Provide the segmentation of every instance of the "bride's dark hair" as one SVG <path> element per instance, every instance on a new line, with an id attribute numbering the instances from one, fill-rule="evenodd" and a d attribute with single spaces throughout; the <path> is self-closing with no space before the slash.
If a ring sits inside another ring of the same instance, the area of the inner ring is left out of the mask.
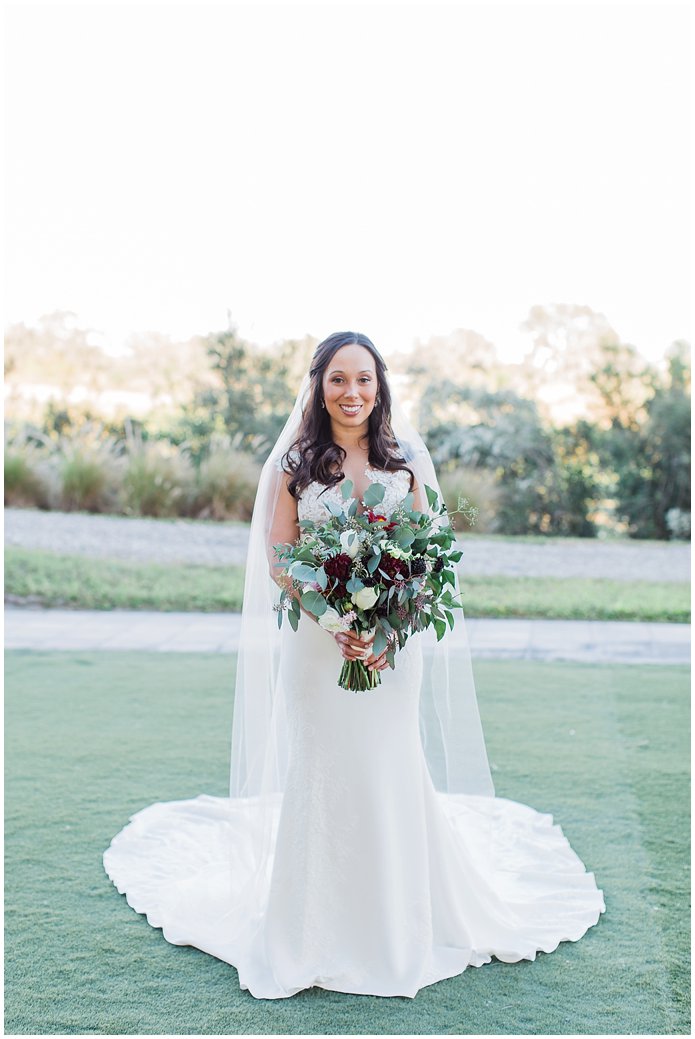
<path id="1" fill-rule="evenodd" d="M 407 465 L 391 427 L 391 397 L 384 360 L 370 339 L 361 333 L 339 332 L 328 336 L 316 347 L 309 370 L 310 382 L 309 393 L 297 437 L 282 459 L 283 469 L 292 476 L 287 488 L 296 499 L 313 480 L 330 487 L 338 483 L 345 477 L 342 467 L 347 452 L 333 441 L 330 418 L 327 411 L 322 405 L 323 392 L 322 387 L 324 373 L 334 354 L 343 346 L 356 344 L 367 349 L 375 360 L 378 390 L 374 407 L 368 418 L 369 464 L 375 468 L 387 471 L 403 470 L 410 473 L 411 490 L 415 475 Z"/>

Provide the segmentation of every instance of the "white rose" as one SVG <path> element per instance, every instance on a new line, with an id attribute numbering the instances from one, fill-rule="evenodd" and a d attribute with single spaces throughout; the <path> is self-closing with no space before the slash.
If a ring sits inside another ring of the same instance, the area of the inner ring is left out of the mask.
<path id="1" fill-rule="evenodd" d="M 344 618 L 333 608 L 329 606 L 324 613 L 318 619 L 319 626 L 332 633 L 340 632 L 345 630 L 345 625 Z"/>
<path id="2" fill-rule="evenodd" d="M 340 536 L 341 551 L 348 555 L 351 559 L 355 559 L 360 549 L 360 544 L 358 536 L 355 531 L 343 531 Z"/>
<path id="3" fill-rule="evenodd" d="M 373 587 L 365 587 L 352 594 L 351 598 L 353 603 L 359 608 L 365 610 L 371 608 L 376 602 L 379 596 L 379 590 Z"/>

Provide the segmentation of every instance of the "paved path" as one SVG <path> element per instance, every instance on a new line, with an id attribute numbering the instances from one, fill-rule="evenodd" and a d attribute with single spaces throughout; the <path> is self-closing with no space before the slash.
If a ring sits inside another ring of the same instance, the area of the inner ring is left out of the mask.
<path id="1" fill-rule="evenodd" d="M 5 612 L 5 643 L 7 649 L 60 650 L 137 650 L 165 652 L 233 653 L 238 647 L 240 615 L 232 613 L 156 613 L 141 611 L 85 611 L 21 609 L 7 608 Z M 622 622 L 469 619 L 466 623 L 473 658 L 567 660 L 591 663 L 688 664 L 690 659 L 690 625 Z M 462 629 L 456 626 L 450 637 L 455 645 Z"/>
<path id="2" fill-rule="evenodd" d="M 202 565 L 243 565 L 247 551 L 248 525 L 207 521 L 149 519 L 8 508 L 5 512 L 5 541 L 8 545 L 102 558 L 114 558 L 155 562 L 183 562 Z M 464 572 L 470 574 L 545 577 L 585 577 L 633 581 L 637 579 L 652 581 L 688 582 L 690 574 L 690 544 L 681 542 L 620 542 L 591 539 L 546 539 L 528 543 L 520 540 L 508 541 L 470 534 L 462 540 Z"/>

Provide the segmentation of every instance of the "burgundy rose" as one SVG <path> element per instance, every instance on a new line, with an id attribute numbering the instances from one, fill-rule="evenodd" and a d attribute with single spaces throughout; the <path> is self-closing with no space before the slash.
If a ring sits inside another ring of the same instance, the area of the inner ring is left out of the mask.
<path id="1" fill-rule="evenodd" d="M 408 565 L 407 561 L 396 558 L 386 553 L 381 556 L 379 567 L 388 576 L 391 581 L 395 581 L 399 577 L 404 577 L 408 575 Z"/>
<path id="2" fill-rule="evenodd" d="M 350 576 L 352 564 L 352 559 L 345 553 L 340 553 L 336 555 L 328 558 L 324 563 L 324 570 L 329 577 L 333 577 L 342 582 L 346 582 Z"/>

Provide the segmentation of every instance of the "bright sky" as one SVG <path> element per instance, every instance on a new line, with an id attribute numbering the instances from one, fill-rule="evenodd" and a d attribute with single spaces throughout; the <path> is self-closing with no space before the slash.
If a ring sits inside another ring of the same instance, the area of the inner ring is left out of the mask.
<path id="1" fill-rule="evenodd" d="M 225 328 L 228 308 L 242 335 L 260 343 L 310 333 L 320 338 L 343 327 L 364 331 L 385 351 L 411 345 L 412 339 L 468 327 L 493 340 L 504 358 L 517 359 L 528 344 L 517 328 L 533 304 L 580 303 L 604 313 L 623 338 L 654 360 L 677 338 L 689 338 L 689 4 L 309 4 L 92 4 L 6 5 L 7 130 L 6 321 L 30 321 L 53 309 L 73 310 L 117 351 L 130 331 L 157 330 L 183 336 Z"/>

